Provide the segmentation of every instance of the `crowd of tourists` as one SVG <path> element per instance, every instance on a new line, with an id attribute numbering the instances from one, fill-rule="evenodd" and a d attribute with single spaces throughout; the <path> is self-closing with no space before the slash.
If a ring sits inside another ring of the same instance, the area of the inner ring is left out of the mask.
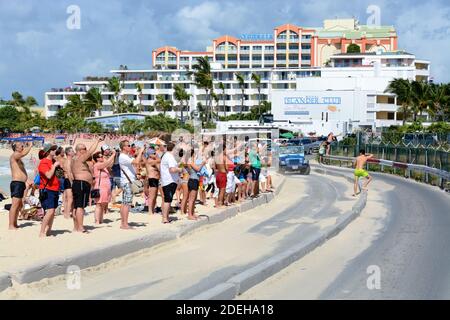
<path id="1" fill-rule="evenodd" d="M 28 155 L 32 147 L 29 143 L 16 142 L 12 144 L 13 153 L 10 158 L 12 182 L 10 186 L 12 202 L 9 213 L 9 230 L 19 229 L 18 218 L 25 205 L 39 207 L 42 223 L 39 236 L 44 237 L 51 234 L 56 213 L 60 211 L 65 218 L 73 220 L 73 232 L 87 233 L 84 220 L 87 207 L 95 206 L 94 215 L 95 224 L 102 224 L 113 206 L 120 207 L 121 229 L 133 229 L 129 224 L 129 213 L 137 210 L 151 214 L 161 214 L 163 224 L 171 223 L 170 214 L 178 211 L 190 220 L 197 220 L 199 216 L 196 206 L 208 204 L 206 199 L 213 199 L 215 207 L 219 208 L 259 196 L 261 192 L 272 192 L 273 187 L 271 174 L 272 158 L 266 144 L 258 140 L 252 141 L 240 141 L 235 137 L 217 141 L 212 138 L 190 139 L 179 138 L 176 142 L 157 138 L 140 142 L 123 137 L 117 147 L 105 143 L 105 136 L 92 136 L 93 143 L 89 147 L 82 143 L 64 147 L 47 142 L 39 152 L 34 179 L 29 178 L 22 159 Z M 135 203 L 135 198 L 145 200 L 141 207 Z"/>

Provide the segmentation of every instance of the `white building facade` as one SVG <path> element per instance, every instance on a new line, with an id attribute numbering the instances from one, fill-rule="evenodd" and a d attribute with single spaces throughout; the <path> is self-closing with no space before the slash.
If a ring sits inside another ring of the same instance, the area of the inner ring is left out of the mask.
<path id="1" fill-rule="evenodd" d="M 395 78 L 424 81 L 428 81 L 430 75 L 429 62 L 415 59 L 414 55 L 400 52 L 395 53 L 363 54 L 339 54 L 331 57 L 331 66 L 327 68 L 321 68 L 321 77 L 296 79 L 296 90 L 273 90 L 271 94 L 272 108 L 274 119 L 280 126 L 293 127 L 305 134 L 325 135 L 331 132 L 338 134 L 344 134 L 356 128 L 370 129 L 374 131 L 393 125 L 402 125 L 403 116 L 398 110 L 397 96 L 385 92 L 390 82 Z"/>

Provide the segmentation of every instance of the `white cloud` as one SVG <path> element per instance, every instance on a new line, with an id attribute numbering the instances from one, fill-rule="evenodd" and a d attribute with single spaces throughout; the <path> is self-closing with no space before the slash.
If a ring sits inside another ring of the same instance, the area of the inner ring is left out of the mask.
<path id="1" fill-rule="evenodd" d="M 177 11 L 174 18 L 170 19 L 174 24 L 181 37 L 188 37 L 194 46 L 198 45 L 203 47 L 211 44 L 212 39 L 222 35 L 221 30 L 227 30 L 226 34 L 237 36 L 241 33 L 243 28 L 251 22 L 251 16 L 249 8 L 243 3 L 238 5 L 223 2 L 219 3 L 206 1 L 196 6 L 186 6 Z"/>
<path id="2" fill-rule="evenodd" d="M 406 8 L 395 20 L 395 25 L 398 33 L 399 43 L 399 48 L 415 54 L 417 58 L 431 61 L 431 72 L 434 77 L 436 82 L 450 82 L 450 66 L 448 62 L 448 58 L 450 50 L 450 7 L 445 7 L 434 1 Z"/>
<path id="3" fill-rule="evenodd" d="M 77 68 L 77 72 L 80 77 L 83 77 L 91 75 L 92 76 L 104 74 L 109 71 L 108 68 L 109 66 L 101 59 L 93 59 L 95 60 L 90 60 L 86 62 L 82 65 L 78 67 Z"/>

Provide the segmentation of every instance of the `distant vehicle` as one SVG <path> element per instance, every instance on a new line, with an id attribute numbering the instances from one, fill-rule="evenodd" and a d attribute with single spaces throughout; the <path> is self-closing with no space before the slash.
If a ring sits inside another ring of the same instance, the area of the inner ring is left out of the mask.
<path id="1" fill-rule="evenodd" d="M 300 146 L 300 145 L 304 146 L 305 152 L 307 154 L 311 154 L 314 152 L 318 152 L 321 142 L 322 141 L 316 140 L 318 141 L 314 141 L 310 138 L 297 138 L 293 139 L 290 139 L 288 142 L 289 145 Z"/>
<path id="2" fill-rule="evenodd" d="M 419 145 L 428 146 L 435 145 L 437 141 L 437 139 L 434 134 L 420 133 L 409 133 L 405 134 L 402 140 L 405 144 L 409 144 L 411 143 L 414 145 Z"/>
<path id="3" fill-rule="evenodd" d="M 305 157 L 305 148 L 301 145 L 297 146 L 293 145 L 289 145 L 287 146 L 281 146 L 279 149 L 279 167 L 278 171 L 281 173 L 290 172 L 299 172 L 306 175 L 310 174 L 310 168 L 309 161 Z"/>

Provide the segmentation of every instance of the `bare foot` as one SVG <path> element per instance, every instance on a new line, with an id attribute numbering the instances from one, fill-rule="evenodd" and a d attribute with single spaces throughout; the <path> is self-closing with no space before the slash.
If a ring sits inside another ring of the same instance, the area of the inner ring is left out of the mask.
<path id="1" fill-rule="evenodd" d="M 39 236 L 40 238 L 44 238 L 48 236 L 47 235 L 43 233 L 40 233 Z"/>
<path id="2" fill-rule="evenodd" d="M 128 226 L 121 226 L 120 228 L 124 230 L 134 230 L 134 228 L 127 225 Z"/>
<path id="3" fill-rule="evenodd" d="M 11 227 L 10 225 L 9 230 L 13 231 L 17 231 L 18 229 L 18 227 Z"/>
<path id="4" fill-rule="evenodd" d="M 194 215 L 193 216 L 189 216 L 188 219 L 189 220 L 198 220 L 198 216 Z"/>
<path id="5" fill-rule="evenodd" d="M 162 223 L 165 224 L 170 224 L 170 221 L 166 220 L 163 220 Z"/>

